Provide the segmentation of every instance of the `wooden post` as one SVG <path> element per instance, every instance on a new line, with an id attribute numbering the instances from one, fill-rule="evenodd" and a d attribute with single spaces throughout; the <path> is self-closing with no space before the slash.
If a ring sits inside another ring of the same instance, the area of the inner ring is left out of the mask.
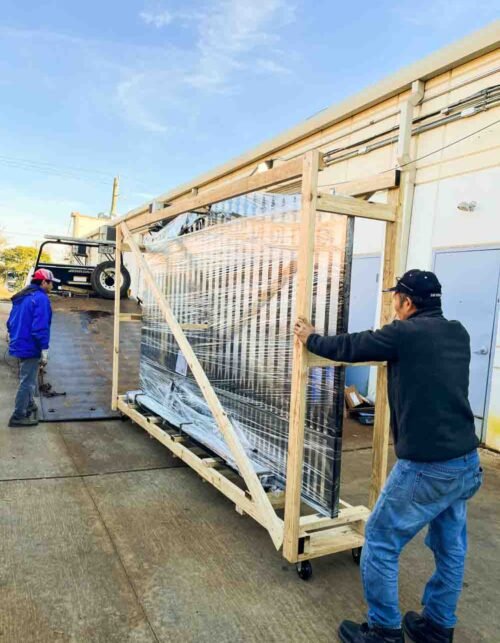
<path id="1" fill-rule="evenodd" d="M 308 353 L 306 347 L 294 336 L 289 431 L 284 526 L 283 556 L 294 563 L 298 556 L 299 529 L 304 443 L 304 430 L 306 407 L 306 393 L 308 373 Z M 297 285 L 296 316 L 310 319 L 312 302 L 313 268 L 318 175 L 320 164 L 320 154 L 318 150 L 313 150 L 305 154 L 303 164 L 302 198 L 297 265 Z"/>
<path id="2" fill-rule="evenodd" d="M 282 522 L 278 517 L 259 479 L 251 462 L 246 453 L 236 432 L 187 338 L 164 295 L 160 290 L 149 267 L 141 253 L 126 224 L 122 222 L 121 227 L 125 239 L 130 246 L 142 270 L 143 275 L 167 322 L 174 337 L 177 342 L 225 440 L 233 456 L 239 471 L 247 486 L 256 510 L 260 515 L 259 521 L 266 526 L 277 549 L 281 546 L 283 535 Z"/>
<path id="3" fill-rule="evenodd" d="M 110 210 L 110 214 L 111 218 L 115 217 L 116 215 L 116 209 L 117 199 L 119 195 L 119 177 L 114 177 L 113 184 L 111 204 Z"/>
<path id="4" fill-rule="evenodd" d="M 377 377 L 375 413 L 373 436 L 372 469 L 369 498 L 369 507 L 373 508 L 385 483 L 387 472 L 387 463 L 389 436 L 389 421 L 390 417 L 388 404 L 387 383 L 387 367 L 379 365 Z M 400 217 L 400 188 L 389 191 L 388 202 L 396 208 L 396 220 L 386 224 L 382 289 L 392 287 L 395 283 L 398 260 Z M 393 316 L 392 293 L 384 293 L 382 297 L 381 326 L 391 322 Z"/>
<path id="5" fill-rule="evenodd" d="M 114 306 L 114 320 L 112 373 L 112 395 L 111 406 L 112 410 L 117 410 L 117 402 L 119 386 L 119 352 L 120 330 L 120 304 L 121 270 L 122 231 L 117 226 L 116 231 L 115 258 L 115 283 Z"/>

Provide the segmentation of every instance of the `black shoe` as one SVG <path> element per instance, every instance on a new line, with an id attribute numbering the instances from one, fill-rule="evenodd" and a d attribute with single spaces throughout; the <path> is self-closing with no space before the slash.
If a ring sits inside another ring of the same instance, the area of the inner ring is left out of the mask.
<path id="1" fill-rule="evenodd" d="M 404 643 L 403 633 L 401 629 L 391 629 L 374 626 L 370 627 L 367 623 L 359 624 L 346 620 L 341 623 L 338 633 L 341 643 Z"/>
<path id="2" fill-rule="evenodd" d="M 434 623 L 426 617 L 415 612 L 408 612 L 405 616 L 403 622 L 403 627 L 405 632 L 411 640 L 416 643 L 451 643 L 453 639 L 454 628 L 445 628 Z"/>
<path id="3" fill-rule="evenodd" d="M 11 416 L 8 426 L 11 427 L 21 427 L 34 426 L 38 425 L 38 420 L 30 417 L 19 418 L 15 416 Z"/>

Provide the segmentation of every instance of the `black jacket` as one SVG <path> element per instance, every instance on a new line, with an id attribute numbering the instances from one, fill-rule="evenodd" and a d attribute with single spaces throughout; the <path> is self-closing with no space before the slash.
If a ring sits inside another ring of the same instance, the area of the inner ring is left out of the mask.
<path id="1" fill-rule="evenodd" d="M 388 361 L 388 394 L 391 413 L 391 425 L 397 458 L 419 461 L 442 461 L 461 456 L 473 450 L 479 444 L 475 434 L 474 419 L 468 399 L 470 352 L 470 337 L 461 323 L 444 319 L 441 309 L 420 310 L 405 321 L 395 321 L 378 330 L 328 337 L 312 334 L 308 339 L 306 348 L 313 353 L 334 360 L 347 362 Z"/>

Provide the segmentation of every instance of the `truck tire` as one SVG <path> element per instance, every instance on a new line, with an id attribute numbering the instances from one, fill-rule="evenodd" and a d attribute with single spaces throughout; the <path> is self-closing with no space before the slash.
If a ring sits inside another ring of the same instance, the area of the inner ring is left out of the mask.
<path id="1" fill-rule="evenodd" d="M 115 261 L 106 261 L 97 265 L 91 276 L 91 284 L 94 291 L 101 297 L 107 299 L 113 299 L 115 294 Z M 131 281 L 130 275 L 127 269 L 122 264 L 121 271 L 121 278 L 120 297 L 123 298 L 127 297 Z"/>

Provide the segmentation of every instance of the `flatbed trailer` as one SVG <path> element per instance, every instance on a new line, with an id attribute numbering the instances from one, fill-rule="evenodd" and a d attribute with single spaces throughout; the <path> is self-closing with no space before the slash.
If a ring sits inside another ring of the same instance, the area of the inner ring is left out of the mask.
<path id="1" fill-rule="evenodd" d="M 53 313 L 48 364 L 40 370 L 38 390 L 40 417 L 41 421 L 99 420 L 119 417 L 119 413 L 111 408 L 110 402 L 112 382 L 113 301 L 89 296 L 64 296 L 50 295 Z M 141 308 L 137 301 L 125 299 L 122 303 L 123 329 L 122 338 L 123 380 L 129 388 L 137 388 L 139 372 L 140 328 Z"/>

